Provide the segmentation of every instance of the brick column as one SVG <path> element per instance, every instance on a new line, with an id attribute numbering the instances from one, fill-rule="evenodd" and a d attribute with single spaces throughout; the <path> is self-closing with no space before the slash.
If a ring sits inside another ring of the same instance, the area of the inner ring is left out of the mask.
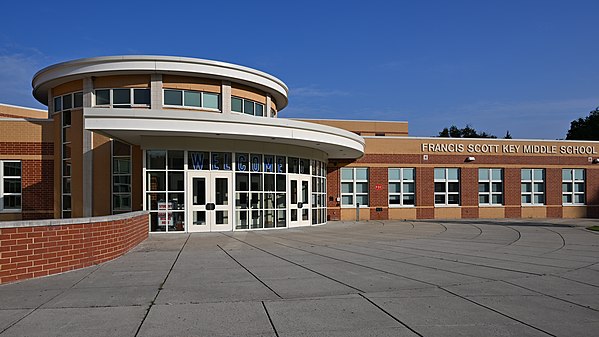
<path id="1" fill-rule="evenodd" d="M 416 195 L 417 219 L 430 219 L 434 218 L 434 168 L 430 167 L 416 168 L 416 187 L 417 191 Z"/>
<path id="2" fill-rule="evenodd" d="M 478 218 L 479 214 L 478 203 L 478 168 L 467 167 L 460 170 L 461 174 L 460 179 L 460 197 L 462 218 Z"/>
<path id="3" fill-rule="evenodd" d="M 337 201 L 337 198 L 340 198 L 340 170 L 338 167 L 328 166 L 327 169 L 327 220 L 336 221 L 340 220 L 340 202 Z"/>
<path id="4" fill-rule="evenodd" d="M 595 164 L 595 165 L 586 169 L 586 196 L 587 212 L 587 216 L 593 218 L 599 218 L 599 169 L 599 165 Z"/>
<path id="5" fill-rule="evenodd" d="M 546 216 L 552 218 L 563 218 L 562 195 L 562 168 L 549 168 L 545 170 L 546 174 L 545 179 L 546 201 L 547 211 Z"/>
<path id="6" fill-rule="evenodd" d="M 370 220 L 385 220 L 389 219 L 388 214 L 388 167 L 370 167 L 369 170 L 370 179 L 369 186 Z M 382 212 L 377 212 L 375 208 L 382 208 Z M 376 189 L 378 185 L 382 189 Z"/>
<path id="7" fill-rule="evenodd" d="M 505 216 L 507 218 L 521 218 L 521 170 L 518 168 L 505 168 L 504 171 L 504 194 Z"/>

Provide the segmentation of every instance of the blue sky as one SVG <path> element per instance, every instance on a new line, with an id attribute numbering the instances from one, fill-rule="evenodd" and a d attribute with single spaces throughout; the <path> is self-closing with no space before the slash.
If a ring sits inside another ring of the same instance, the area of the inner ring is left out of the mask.
<path id="1" fill-rule="evenodd" d="M 48 65 L 72 59 L 105 55 L 142 54 L 187 56 L 225 61 L 259 69 L 282 79 L 290 88 L 289 106 L 281 112 L 280 117 L 386 120 L 408 121 L 412 136 L 434 136 L 445 126 L 471 124 L 474 128 L 502 137 L 508 129 L 515 138 L 564 138 L 572 120 L 586 115 L 599 104 L 599 1 L 335 1 L 105 1 L 99 2 L 73 1 L 11 1 L 2 3 L 3 19 L 0 23 L 0 103 L 44 108 L 31 97 L 31 78 L 36 71 Z"/>

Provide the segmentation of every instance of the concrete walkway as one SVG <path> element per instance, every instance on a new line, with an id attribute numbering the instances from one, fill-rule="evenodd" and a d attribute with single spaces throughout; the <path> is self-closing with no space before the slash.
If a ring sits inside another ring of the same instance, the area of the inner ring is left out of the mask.
<path id="1" fill-rule="evenodd" d="M 202 235 L 154 235 L 125 256 L 103 265 L 45 278 L 0 286 L 0 337 L 15 336 L 366 336 L 599 336 L 599 233 L 586 231 L 582 226 L 599 225 L 597 220 L 495 220 L 470 221 L 331 223 L 321 227 L 276 231 L 243 232 Z"/>

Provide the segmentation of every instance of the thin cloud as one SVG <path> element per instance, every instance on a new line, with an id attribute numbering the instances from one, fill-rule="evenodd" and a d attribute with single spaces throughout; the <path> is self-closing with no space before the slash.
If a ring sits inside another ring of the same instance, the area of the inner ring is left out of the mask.
<path id="1" fill-rule="evenodd" d="M 42 62 L 45 58 L 39 50 L 32 48 L 21 48 L 10 45 L 6 45 L 0 48 L 0 102 L 19 105 L 30 106 L 41 106 L 33 98 L 31 92 L 31 83 L 32 77 L 41 67 Z"/>

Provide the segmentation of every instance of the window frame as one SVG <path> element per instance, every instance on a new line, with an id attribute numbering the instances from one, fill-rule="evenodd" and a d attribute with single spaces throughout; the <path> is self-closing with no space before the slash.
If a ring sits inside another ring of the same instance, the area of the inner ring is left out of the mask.
<path id="1" fill-rule="evenodd" d="M 546 192 L 546 172 L 544 168 L 521 168 L 521 206 L 545 206 L 547 197 Z M 534 192 L 535 185 L 541 183 L 543 187 L 543 192 Z M 530 171 L 531 179 L 523 179 L 522 176 L 524 171 Z M 531 184 L 531 190 L 530 192 L 522 190 L 522 186 L 525 184 Z M 535 195 L 543 195 L 543 202 L 539 203 L 535 202 Z M 542 180 L 535 179 L 535 171 L 542 171 Z M 526 203 L 522 200 L 525 195 L 530 195 L 531 201 L 530 203 Z"/>
<path id="2" fill-rule="evenodd" d="M 460 180 L 461 176 L 461 172 L 460 168 L 450 167 L 442 167 L 440 168 L 434 168 L 433 174 L 434 180 L 434 188 L 437 183 L 444 183 L 444 192 L 437 192 L 435 188 L 433 189 L 434 193 L 434 207 L 461 207 L 461 184 Z M 449 192 L 449 183 L 458 183 L 458 192 Z M 436 176 L 435 171 L 440 169 L 444 169 L 444 179 L 439 179 L 434 176 Z M 449 179 L 448 174 L 449 170 L 457 170 L 457 179 Z M 458 203 L 449 203 L 449 195 L 457 195 Z M 439 195 L 444 195 L 444 203 L 437 203 L 436 196 Z"/>
<path id="3" fill-rule="evenodd" d="M 479 188 L 478 190 L 479 202 L 479 206 L 489 207 L 493 207 L 504 206 L 504 189 L 505 191 L 504 182 L 504 172 L 503 168 L 478 168 L 478 184 Z M 501 192 L 493 192 L 493 183 L 501 183 Z M 486 180 L 481 179 L 480 174 L 480 170 L 487 170 L 488 176 L 489 178 Z M 493 195 L 501 195 L 501 203 L 493 203 Z M 493 178 L 493 171 L 498 171 L 496 170 L 500 171 L 501 178 L 498 180 Z M 480 184 L 485 184 L 489 187 L 487 192 L 480 192 Z M 480 200 L 481 195 L 487 195 L 489 202 L 487 203 L 482 203 Z"/>
<path id="4" fill-rule="evenodd" d="M 168 108 L 197 110 L 205 111 L 218 112 L 222 112 L 222 97 L 221 93 L 210 92 L 206 91 L 191 90 L 177 89 L 167 88 L 163 88 L 162 93 L 163 103 L 163 107 Z M 178 105 L 166 104 L 164 99 L 166 91 L 177 91 L 181 92 L 182 105 Z M 186 105 L 185 98 L 185 92 L 200 93 L 200 106 L 190 105 Z M 217 108 L 205 107 L 204 104 L 205 100 L 204 95 L 206 94 L 213 95 L 217 95 Z"/>
<path id="5" fill-rule="evenodd" d="M 400 167 L 388 167 L 388 207 L 391 208 L 412 207 L 416 207 L 416 168 Z M 390 175 L 391 170 L 399 170 L 400 180 L 390 179 L 391 173 Z M 404 179 L 404 170 L 413 170 L 413 179 L 409 180 Z M 414 199 L 414 204 L 404 204 L 404 196 L 413 195 Z M 390 184 L 400 183 L 400 192 L 391 192 Z M 404 184 L 413 184 L 413 192 L 404 192 Z M 400 204 L 391 204 L 391 196 L 399 196 Z"/>
<path id="6" fill-rule="evenodd" d="M 262 103 L 252 100 L 237 96 L 231 96 L 231 112 L 241 114 L 248 115 L 256 117 L 271 117 L 268 112 L 266 108 L 266 104 Z M 232 103 L 233 99 L 237 99 L 241 100 L 241 113 L 240 111 L 236 111 L 232 109 Z M 245 110 L 245 106 L 246 102 L 248 103 L 252 103 L 253 105 L 253 113 L 246 113 Z M 258 105 L 262 106 L 262 115 L 256 115 L 257 107 Z"/>
<path id="7" fill-rule="evenodd" d="M 151 108 L 151 90 L 148 86 L 147 88 L 94 88 L 92 92 L 93 97 L 92 102 L 92 107 L 105 108 L 130 109 L 133 108 Z M 114 90 L 129 90 L 129 100 L 130 104 L 114 104 Z M 147 90 L 150 94 L 150 99 L 147 104 L 135 103 L 135 90 Z M 109 90 L 109 104 L 97 104 L 97 96 L 96 92 L 100 90 Z"/>
<path id="8" fill-rule="evenodd" d="M 83 108 L 83 98 L 81 101 L 81 105 L 75 105 L 76 100 L 75 99 L 75 95 L 79 94 L 83 95 L 83 91 L 77 91 L 65 94 L 56 96 L 53 97 L 53 113 L 57 113 L 59 112 L 72 110 L 79 109 Z M 66 96 L 70 96 L 71 102 L 71 107 L 66 109 L 64 107 L 64 100 Z M 58 99 L 60 102 L 60 109 L 56 109 L 56 103 Z"/>
<path id="9" fill-rule="evenodd" d="M 562 206 L 586 206 L 586 192 L 587 188 L 586 183 L 586 170 L 583 168 L 563 168 L 562 171 Z M 569 171 L 571 175 L 571 180 L 564 180 L 563 175 L 565 171 Z M 577 184 L 581 184 L 584 188 L 583 192 L 578 192 L 574 189 Z M 577 195 L 583 195 L 583 203 L 575 202 Z M 576 179 L 575 171 L 582 171 L 582 179 Z M 571 191 L 564 191 L 563 188 L 564 184 L 569 184 L 571 187 Z M 564 196 L 569 195 L 571 196 L 571 202 L 564 202 Z"/>
<path id="10" fill-rule="evenodd" d="M 21 160 L 16 160 L 0 160 L 0 213 L 21 213 L 23 208 L 23 166 Z M 19 179 L 20 183 L 20 193 L 8 192 L 4 191 L 4 179 Z M 5 175 L 4 168 L 4 163 L 19 163 L 20 169 L 20 176 L 9 176 Z M 20 208 L 4 208 L 4 196 L 20 196 Z"/>
<path id="11" fill-rule="evenodd" d="M 116 140 L 112 140 L 111 143 L 111 210 L 112 214 L 117 214 L 124 213 L 132 211 L 132 166 L 132 147 L 130 144 L 122 143 L 129 146 L 129 155 L 114 155 L 114 148 Z M 115 192 L 115 177 L 121 177 L 123 176 L 129 176 L 129 192 Z M 115 173 L 115 166 L 114 168 L 115 159 L 129 159 L 129 173 Z M 114 203 L 114 197 L 118 195 L 123 196 L 128 195 L 130 201 L 129 208 L 122 208 L 116 209 Z"/>
<path id="12" fill-rule="evenodd" d="M 360 204 L 360 208 L 368 208 L 370 204 L 370 189 L 369 179 L 370 171 L 368 167 L 345 167 L 340 169 L 340 195 L 341 197 L 340 204 L 342 208 L 356 208 L 357 201 L 357 197 L 366 195 L 368 202 L 367 204 Z M 351 182 L 352 189 L 352 193 L 343 193 L 342 188 L 344 182 L 347 183 Z M 344 180 L 342 175 L 343 170 L 352 170 L 352 180 Z M 357 179 L 356 172 L 361 169 L 366 169 L 366 179 Z M 356 185 L 366 183 L 366 193 L 362 192 L 358 193 Z M 343 204 L 343 196 L 352 196 L 352 204 Z"/>

